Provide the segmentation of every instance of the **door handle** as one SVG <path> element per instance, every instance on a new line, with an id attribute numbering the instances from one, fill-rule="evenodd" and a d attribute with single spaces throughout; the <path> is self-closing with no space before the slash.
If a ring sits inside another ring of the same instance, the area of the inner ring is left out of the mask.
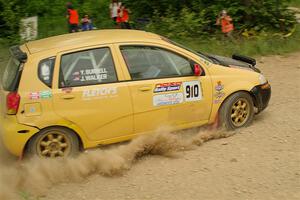
<path id="1" fill-rule="evenodd" d="M 61 98 L 66 100 L 70 100 L 75 98 L 75 96 L 71 94 L 68 94 L 61 96 Z"/>
<path id="2" fill-rule="evenodd" d="M 146 86 L 144 87 L 139 88 L 139 90 L 143 92 L 150 91 L 151 89 L 151 87 Z"/>

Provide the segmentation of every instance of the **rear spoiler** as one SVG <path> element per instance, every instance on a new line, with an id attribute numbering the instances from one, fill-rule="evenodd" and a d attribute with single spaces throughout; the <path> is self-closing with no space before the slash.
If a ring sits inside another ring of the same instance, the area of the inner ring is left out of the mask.
<path id="1" fill-rule="evenodd" d="M 245 56 L 237 54 L 233 54 L 232 56 L 232 60 L 233 59 L 245 62 L 252 65 L 253 66 L 257 65 L 256 64 L 256 60 L 252 58 Z"/>
<path id="2" fill-rule="evenodd" d="M 18 60 L 23 63 L 26 62 L 28 57 L 27 58 L 27 54 L 20 49 L 20 46 L 16 45 L 16 46 L 9 47 L 11 48 L 9 49 L 11 54 Z"/>

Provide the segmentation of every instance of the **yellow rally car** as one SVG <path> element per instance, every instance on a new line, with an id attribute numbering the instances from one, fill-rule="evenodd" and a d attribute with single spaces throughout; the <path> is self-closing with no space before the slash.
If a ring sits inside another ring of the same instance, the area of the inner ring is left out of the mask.
<path id="1" fill-rule="evenodd" d="M 211 55 L 205 55 L 188 49 L 158 35 L 142 31 L 124 30 L 102 30 L 62 35 L 35 41 L 11 48 L 11 58 L 4 72 L 0 92 L 0 132 L 5 145 L 12 154 L 19 156 L 27 153 L 44 157 L 59 157 L 73 155 L 80 150 L 94 147 L 101 145 L 125 141 L 142 134 L 151 133 L 161 126 L 169 126 L 174 131 L 213 123 L 218 119 L 228 130 L 248 125 L 253 119 L 254 114 L 263 110 L 268 104 L 271 93 L 270 85 L 264 76 L 254 66 L 256 61 L 246 57 L 235 55 L 234 59 Z"/>

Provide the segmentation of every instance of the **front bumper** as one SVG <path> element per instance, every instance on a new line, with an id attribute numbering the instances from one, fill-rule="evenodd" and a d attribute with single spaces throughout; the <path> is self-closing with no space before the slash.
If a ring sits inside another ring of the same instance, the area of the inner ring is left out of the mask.
<path id="1" fill-rule="evenodd" d="M 17 121 L 16 116 L 12 115 L 7 115 L 3 116 L 0 116 L 0 134 L 2 139 L 5 146 L 9 152 L 16 156 L 21 156 L 23 155 L 23 151 L 27 142 L 33 135 L 39 131 L 39 129 L 21 124 L 20 125 Z"/>
<path id="2" fill-rule="evenodd" d="M 271 95 L 271 87 L 269 83 L 266 83 L 266 84 L 255 86 L 251 91 L 252 94 L 254 98 L 254 105 L 257 107 L 258 111 L 257 113 L 259 113 L 265 109 L 268 105 Z"/>

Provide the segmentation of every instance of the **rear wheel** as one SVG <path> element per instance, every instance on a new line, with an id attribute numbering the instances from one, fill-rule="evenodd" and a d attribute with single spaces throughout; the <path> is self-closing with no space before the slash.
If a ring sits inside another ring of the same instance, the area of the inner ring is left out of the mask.
<path id="1" fill-rule="evenodd" d="M 242 127 L 248 126 L 253 121 L 254 115 L 254 106 L 252 98 L 248 93 L 244 92 L 238 92 L 228 97 L 228 98 L 224 103 L 221 108 L 220 115 L 220 121 L 222 126 L 225 126 L 226 129 L 231 130 Z"/>
<path id="2" fill-rule="evenodd" d="M 62 157 L 75 156 L 79 151 L 79 142 L 77 136 L 71 131 L 65 128 L 57 127 L 52 127 L 54 128 L 45 129 L 41 131 L 29 141 L 28 146 L 27 153 L 28 151 L 29 156 L 36 156 L 44 158 L 51 158 Z"/>

